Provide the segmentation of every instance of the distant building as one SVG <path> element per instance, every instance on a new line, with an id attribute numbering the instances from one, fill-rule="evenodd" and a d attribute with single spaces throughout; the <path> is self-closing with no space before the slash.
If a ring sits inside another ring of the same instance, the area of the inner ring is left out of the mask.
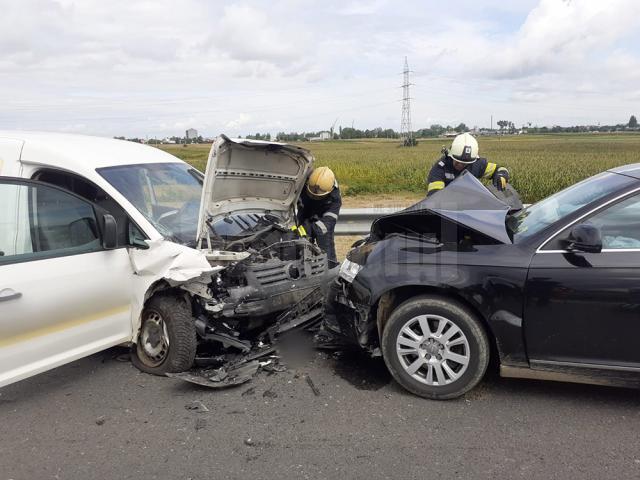
<path id="1" fill-rule="evenodd" d="M 331 133 L 327 131 L 324 131 L 320 132 L 319 136 L 309 138 L 310 141 L 320 141 L 331 140 L 332 138 Z"/>
<path id="2" fill-rule="evenodd" d="M 195 139 L 198 137 L 198 133 L 196 129 L 190 128 L 185 131 L 185 138 L 190 139 Z"/>

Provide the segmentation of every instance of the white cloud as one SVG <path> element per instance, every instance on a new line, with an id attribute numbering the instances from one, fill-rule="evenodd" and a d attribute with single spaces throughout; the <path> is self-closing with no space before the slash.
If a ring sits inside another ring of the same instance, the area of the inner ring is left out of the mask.
<path id="1" fill-rule="evenodd" d="M 215 1 L 129 0 L 59 0 L 2 1 L 0 25 L 0 128 L 70 129 L 106 135 L 172 135 L 191 125 L 207 136 L 230 130 L 237 135 L 261 130 L 323 130 L 339 116 L 339 123 L 364 128 L 400 126 L 401 67 L 406 54 L 413 72 L 413 114 L 417 128 L 433 123 L 459 122 L 486 125 L 492 113 L 518 122 L 561 123 L 617 122 L 628 118 L 640 84 L 640 53 L 635 45 L 640 21 L 640 2 L 633 0 L 584 0 L 571 2 L 552 0 L 426 2 L 419 0 L 365 2 L 361 1 L 261 0 Z"/>
<path id="2" fill-rule="evenodd" d="M 338 9 L 338 13 L 342 15 L 371 15 L 378 12 L 383 6 L 387 4 L 387 0 L 371 0 L 367 1 L 361 0 L 351 1 L 342 7 Z"/>
<path id="3" fill-rule="evenodd" d="M 242 112 L 239 116 L 232 120 L 228 121 L 225 125 L 226 128 L 234 131 L 242 127 L 248 126 L 251 120 L 251 116 Z"/>

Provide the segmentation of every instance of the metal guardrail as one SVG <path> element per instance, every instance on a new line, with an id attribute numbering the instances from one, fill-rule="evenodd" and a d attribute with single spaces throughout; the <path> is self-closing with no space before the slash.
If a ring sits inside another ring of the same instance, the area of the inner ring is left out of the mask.
<path id="1" fill-rule="evenodd" d="M 335 230 L 335 234 L 340 236 L 355 235 L 367 235 L 370 231 L 371 225 L 374 220 L 384 215 L 396 212 L 407 207 L 398 208 L 345 208 L 341 209 L 338 222 Z M 524 207 L 527 207 L 531 204 L 525 204 Z"/>
<path id="2" fill-rule="evenodd" d="M 340 212 L 339 219 L 335 231 L 335 235 L 367 235 L 370 231 L 371 225 L 374 220 L 384 215 L 396 212 L 403 208 L 343 208 Z"/>

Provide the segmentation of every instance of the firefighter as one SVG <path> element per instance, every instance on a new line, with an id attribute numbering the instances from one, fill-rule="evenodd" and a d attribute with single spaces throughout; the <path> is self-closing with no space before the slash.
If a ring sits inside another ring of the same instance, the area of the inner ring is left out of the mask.
<path id="1" fill-rule="evenodd" d="M 495 163 L 489 162 L 484 158 L 478 156 L 479 148 L 476 140 L 470 133 L 464 133 L 456 136 L 449 150 L 443 149 L 443 155 L 431 169 L 427 179 L 427 196 L 431 195 L 445 187 L 465 170 L 467 170 L 479 179 L 491 179 L 495 187 L 500 191 L 504 190 L 510 178 L 508 170 L 504 167 L 500 167 Z"/>
<path id="2" fill-rule="evenodd" d="M 339 188 L 334 173 L 328 167 L 324 166 L 313 170 L 307 180 L 306 185 L 298 201 L 298 208 L 297 217 L 298 225 L 303 229 L 297 228 L 311 237 L 322 250 L 326 252 L 329 260 L 337 261 L 334 238 L 335 226 L 337 222 L 342 202 Z"/>

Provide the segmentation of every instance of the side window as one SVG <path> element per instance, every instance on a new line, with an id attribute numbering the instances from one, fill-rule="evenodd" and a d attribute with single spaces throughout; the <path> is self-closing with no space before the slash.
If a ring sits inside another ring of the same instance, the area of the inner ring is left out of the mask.
<path id="1" fill-rule="evenodd" d="M 129 238 L 130 235 L 129 230 L 136 229 L 139 235 L 144 238 L 144 236 L 131 222 L 124 209 L 101 188 L 88 180 L 73 173 L 46 169 L 37 172 L 33 177 L 36 180 L 58 186 L 72 192 L 105 210 L 109 213 L 114 216 L 117 224 L 118 234 L 118 247 L 125 247 L 130 245 Z"/>
<path id="2" fill-rule="evenodd" d="M 35 260 L 40 258 L 83 253 L 102 249 L 94 210 L 91 204 L 63 191 L 42 185 L 30 185 L 6 183 L 0 183 L 0 252 L 0 263 L 10 263 L 18 261 Z"/>
<path id="3" fill-rule="evenodd" d="M 594 225 L 600 229 L 604 249 L 621 249 L 636 248 L 640 249 L 640 196 L 637 195 L 620 202 L 592 216 L 585 222 Z"/>

